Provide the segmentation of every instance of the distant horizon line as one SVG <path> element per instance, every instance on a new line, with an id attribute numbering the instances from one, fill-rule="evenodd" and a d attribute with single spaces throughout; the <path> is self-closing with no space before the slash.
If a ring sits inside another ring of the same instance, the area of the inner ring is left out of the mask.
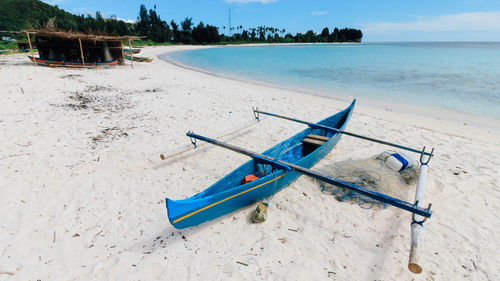
<path id="1" fill-rule="evenodd" d="M 436 41 L 432 40 L 414 41 L 408 41 L 401 40 L 397 41 L 363 41 L 360 43 L 500 43 L 500 41 L 450 41 Z"/>

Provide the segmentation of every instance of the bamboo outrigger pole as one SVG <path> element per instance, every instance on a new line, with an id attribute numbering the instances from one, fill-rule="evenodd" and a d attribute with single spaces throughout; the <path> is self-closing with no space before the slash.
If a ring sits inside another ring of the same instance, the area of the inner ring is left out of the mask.
<path id="1" fill-rule="evenodd" d="M 258 114 L 262 114 L 283 119 L 304 124 L 305 124 L 311 127 L 323 128 L 329 130 L 335 131 L 343 134 L 358 138 L 364 139 L 369 141 L 376 142 L 382 144 L 399 148 L 405 150 L 410 151 L 421 154 L 423 151 L 412 148 L 397 144 L 392 143 L 385 141 L 372 138 L 345 131 L 335 128 L 321 125 L 310 122 L 297 119 L 276 114 L 260 111 L 256 108 L 257 109 L 253 109 L 254 113 L 256 119 L 259 119 Z M 428 156 L 432 156 L 432 153 L 424 152 L 423 153 Z"/>
<path id="2" fill-rule="evenodd" d="M 80 49 L 82 62 L 84 67 L 85 67 L 84 53 L 83 52 L 82 43 L 80 38 L 78 38 Z"/>
<path id="3" fill-rule="evenodd" d="M 421 273 L 423 269 L 420 263 L 420 243 L 422 239 L 423 231 L 423 224 L 426 219 L 418 215 L 413 215 L 411 225 L 411 242 L 409 258 L 408 269 L 412 272 L 417 274 Z M 418 176 L 417 187 L 415 197 L 415 205 L 419 206 L 423 206 L 424 199 L 425 195 L 425 189 L 427 180 L 427 176 L 428 164 L 431 157 L 423 154 L 425 148 L 424 146 L 420 159 L 420 171 Z M 432 149 L 430 154 L 432 155 L 434 149 Z"/>
<path id="4" fill-rule="evenodd" d="M 32 55 L 35 66 L 37 66 L 37 62 L 33 51 L 31 42 L 29 32 L 26 32 L 28 42 L 30 50 L 31 55 Z"/>
<path id="5" fill-rule="evenodd" d="M 257 161 L 264 161 L 268 164 L 274 165 L 277 169 L 283 169 L 283 167 L 289 167 L 285 169 L 305 175 L 306 175 L 324 182 L 354 191 L 373 199 L 396 207 L 427 218 L 431 217 L 432 212 L 429 208 L 425 208 L 372 190 L 347 182 L 328 176 L 300 166 L 257 153 L 226 143 L 189 132 L 185 135 L 189 137 L 210 143 L 251 157 Z M 195 145 L 195 141 L 191 142 Z"/>

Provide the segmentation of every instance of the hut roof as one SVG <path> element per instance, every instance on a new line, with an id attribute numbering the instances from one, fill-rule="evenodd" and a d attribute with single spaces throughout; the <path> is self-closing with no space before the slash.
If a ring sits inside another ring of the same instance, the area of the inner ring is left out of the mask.
<path id="1" fill-rule="evenodd" d="M 28 32 L 31 34 L 49 37 L 56 37 L 68 39 L 94 40 L 95 41 L 119 41 L 138 40 L 142 37 L 134 36 L 114 36 L 102 35 L 86 34 L 75 32 L 62 31 L 46 30 L 23 30 L 23 32 Z"/>

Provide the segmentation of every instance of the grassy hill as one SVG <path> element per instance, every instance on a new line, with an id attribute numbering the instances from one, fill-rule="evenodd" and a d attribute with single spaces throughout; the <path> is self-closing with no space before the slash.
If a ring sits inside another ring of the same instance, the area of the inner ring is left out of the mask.
<path id="1" fill-rule="evenodd" d="M 25 29 L 38 29 L 46 27 L 51 18 L 55 26 L 59 30 L 76 31 L 85 33 L 109 35 L 134 35 L 134 29 L 133 25 L 114 18 L 104 19 L 100 13 L 96 12 L 96 18 L 89 16 L 71 14 L 55 6 L 50 5 L 37 0 L 0 0 L 0 30 L 9 31 L 19 31 Z M 0 33 L 2 35 L 20 38 L 21 35 L 16 35 Z"/>
<path id="2" fill-rule="evenodd" d="M 24 29 L 34 29 L 43 27 L 46 25 L 50 18 L 55 18 L 55 23 L 58 28 L 69 30 L 77 30 L 77 23 L 76 16 L 54 6 L 35 0 L 0 0 L 0 30 L 17 31 Z"/>

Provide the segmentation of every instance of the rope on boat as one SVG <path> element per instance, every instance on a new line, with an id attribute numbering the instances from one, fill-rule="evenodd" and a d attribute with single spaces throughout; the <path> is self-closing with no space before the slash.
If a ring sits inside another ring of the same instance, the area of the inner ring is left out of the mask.
<path id="1" fill-rule="evenodd" d="M 277 182 L 276 180 L 277 176 L 275 172 L 275 170 L 273 167 L 270 172 L 274 174 L 274 187 L 272 195 L 265 199 L 265 200 L 268 204 L 273 198 L 275 193 L 276 193 L 277 189 Z"/>
<path id="2" fill-rule="evenodd" d="M 194 149 L 192 144 L 191 144 L 183 146 L 175 151 L 165 154 L 167 155 L 161 154 L 160 153 L 160 157 L 163 161 L 164 160 L 177 156 Z M 242 126 L 232 130 L 224 132 L 220 135 L 218 137 L 219 139 L 232 135 L 250 127 L 258 123 L 259 121 L 254 119 L 250 122 L 245 124 Z M 200 147 L 205 145 L 208 143 L 204 142 L 203 143 L 197 144 L 196 143 L 196 147 Z"/>

